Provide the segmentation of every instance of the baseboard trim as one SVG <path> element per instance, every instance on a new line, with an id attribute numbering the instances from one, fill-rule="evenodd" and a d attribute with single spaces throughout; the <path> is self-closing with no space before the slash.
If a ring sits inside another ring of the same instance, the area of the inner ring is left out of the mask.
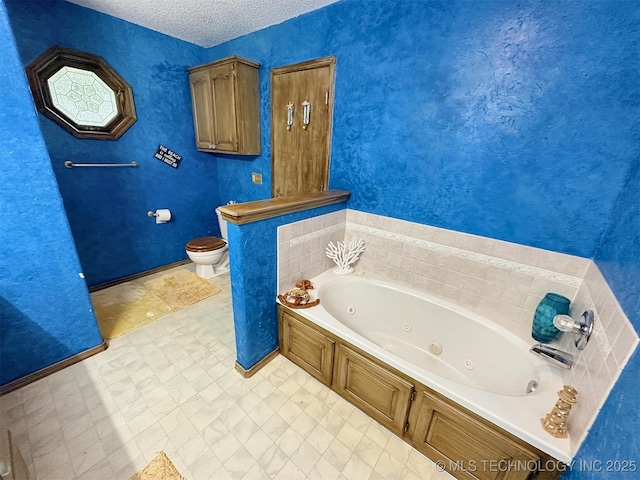
<path id="1" fill-rule="evenodd" d="M 63 369 L 88 358 L 107 349 L 108 345 L 103 339 L 103 342 L 99 345 L 67 358 L 49 366 L 0 386 L 0 396 L 4 395 L 10 392 L 34 382 Z"/>
<path id="2" fill-rule="evenodd" d="M 245 378 L 249 378 L 255 374 L 279 354 L 279 347 L 275 349 L 275 350 L 268 354 L 251 367 L 248 369 L 244 369 L 236 360 L 235 365 L 235 369 Z"/>
<path id="3" fill-rule="evenodd" d="M 126 282 L 138 279 L 139 278 L 173 268 L 184 264 L 191 263 L 191 259 L 185 259 L 180 261 L 175 262 L 149 270 L 134 274 L 123 277 L 113 280 L 105 282 L 92 286 L 88 287 L 90 293 L 107 288 Z"/>

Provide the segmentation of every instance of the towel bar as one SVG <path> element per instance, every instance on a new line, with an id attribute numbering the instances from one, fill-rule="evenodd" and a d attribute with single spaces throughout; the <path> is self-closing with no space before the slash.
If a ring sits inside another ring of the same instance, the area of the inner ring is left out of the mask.
<path id="1" fill-rule="evenodd" d="M 115 163 L 74 163 L 70 161 L 65 161 L 64 163 L 67 168 L 80 167 L 136 167 L 138 166 L 137 162 L 133 161 L 130 163 L 119 164 Z"/>

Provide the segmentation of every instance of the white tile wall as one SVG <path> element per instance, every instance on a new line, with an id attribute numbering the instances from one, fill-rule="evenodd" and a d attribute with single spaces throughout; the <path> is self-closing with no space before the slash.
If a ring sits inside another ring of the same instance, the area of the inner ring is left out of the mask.
<path id="1" fill-rule="evenodd" d="M 286 291 L 302 278 L 311 278 L 335 265 L 323 254 L 328 242 L 363 238 L 366 248 L 355 267 L 357 271 L 384 277 L 451 300 L 501 324 L 532 344 L 530 333 L 533 315 L 538 303 L 547 292 L 556 292 L 572 299 L 572 316 L 578 319 L 586 308 L 594 311 L 596 325 L 593 337 L 582 353 L 573 346 L 574 335 L 565 334 L 556 342 L 560 348 L 576 356 L 576 366 L 565 373 L 565 382 L 578 390 L 578 403 L 572 410 L 569 427 L 574 448 L 581 443 L 638 342 L 638 336 L 594 262 L 588 259 L 362 212 L 351 209 L 279 227 L 279 292 Z"/>
<path id="2" fill-rule="evenodd" d="M 348 209 L 344 234 L 348 238 L 356 236 L 364 239 L 367 249 L 357 267 L 361 271 L 383 276 L 446 298 L 475 311 L 512 330 L 526 340 L 530 340 L 531 320 L 537 304 L 549 290 L 574 299 L 590 260 L 530 247 L 356 211 Z"/>
<path id="3" fill-rule="evenodd" d="M 334 266 L 333 261 L 326 257 L 325 252 L 326 247 L 329 243 L 343 240 L 345 236 L 345 229 L 346 209 L 278 227 L 277 231 L 278 243 L 278 268 L 277 277 L 278 293 L 283 293 L 292 288 L 303 279 L 309 279 L 325 271 Z"/>
<path id="4" fill-rule="evenodd" d="M 564 375 L 565 383 L 575 386 L 578 392 L 578 403 L 572 410 L 568 426 L 572 433 L 571 437 L 572 447 L 577 447 L 587 435 L 589 429 L 612 388 L 638 343 L 638 335 L 621 308 L 614 295 L 595 263 L 591 262 L 578 292 L 572 304 L 573 317 L 578 319 L 584 310 L 593 310 L 595 319 L 595 327 L 591 339 L 583 351 L 579 352 L 574 345 L 575 335 L 564 334 L 559 348 L 574 354 L 577 358 L 576 365 Z"/>

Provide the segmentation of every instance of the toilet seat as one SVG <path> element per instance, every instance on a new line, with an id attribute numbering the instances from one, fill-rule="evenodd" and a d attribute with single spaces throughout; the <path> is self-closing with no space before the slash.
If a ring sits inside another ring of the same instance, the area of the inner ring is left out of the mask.
<path id="1" fill-rule="evenodd" d="M 225 241 L 217 237 L 211 236 L 206 237 L 202 237 L 196 238 L 188 242 L 185 247 L 186 250 L 192 252 L 208 252 L 216 250 L 223 248 L 227 245 Z"/>

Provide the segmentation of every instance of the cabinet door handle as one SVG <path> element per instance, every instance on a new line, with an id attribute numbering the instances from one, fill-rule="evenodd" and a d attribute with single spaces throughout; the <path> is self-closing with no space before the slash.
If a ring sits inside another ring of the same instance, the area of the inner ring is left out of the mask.
<path id="1" fill-rule="evenodd" d="M 308 101 L 304 100 L 302 104 L 303 108 L 303 129 L 307 131 L 307 127 L 310 122 L 311 105 Z"/>
<path id="2" fill-rule="evenodd" d="M 294 103 L 290 102 L 287 105 L 287 131 L 290 131 L 293 123 L 293 117 L 295 109 Z"/>

